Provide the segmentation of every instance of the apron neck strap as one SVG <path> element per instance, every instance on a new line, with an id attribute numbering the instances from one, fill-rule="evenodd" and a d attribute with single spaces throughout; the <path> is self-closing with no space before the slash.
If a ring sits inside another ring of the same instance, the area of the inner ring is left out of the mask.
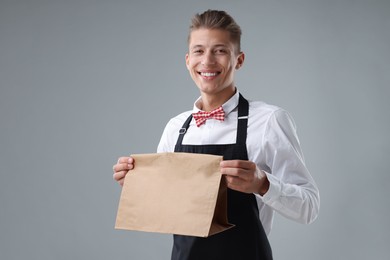
<path id="1" fill-rule="evenodd" d="M 239 95 L 238 113 L 237 122 L 237 134 L 236 143 L 239 144 L 246 144 L 247 132 L 248 121 L 249 111 L 249 104 L 247 100 L 240 94 Z"/>

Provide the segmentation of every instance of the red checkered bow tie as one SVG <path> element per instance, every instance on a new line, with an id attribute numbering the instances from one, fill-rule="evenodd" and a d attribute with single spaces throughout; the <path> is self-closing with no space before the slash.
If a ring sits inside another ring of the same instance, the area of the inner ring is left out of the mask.
<path id="1" fill-rule="evenodd" d="M 224 121 L 224 116 L 225 114 L 221 105 L 220 107 L 216 109 L 209 112 L 202 111 L 196 112 L 198 113 L 193 113 L 193 118 L 195 119 L 197 127 L 198 127 L 205 123 L 206 120 L 210 118 L 216 119 L 222 121 Z"/>

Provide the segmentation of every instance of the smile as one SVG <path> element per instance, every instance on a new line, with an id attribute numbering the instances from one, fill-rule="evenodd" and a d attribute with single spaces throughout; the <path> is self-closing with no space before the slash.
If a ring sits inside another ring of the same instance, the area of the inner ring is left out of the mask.
<path id="1" fill-rule="evenodd" d="M 201 76 L 208 77 L 214 77 L 218 75 L 219 74 L 221 73 L 219 72 L 198 72 Z"/>

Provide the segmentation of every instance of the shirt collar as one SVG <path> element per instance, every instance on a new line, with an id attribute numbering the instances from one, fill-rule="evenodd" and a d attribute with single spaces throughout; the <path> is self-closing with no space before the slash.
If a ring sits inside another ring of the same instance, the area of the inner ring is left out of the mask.
<path id="1" fill-rule="evenodd" d="M 235 94 L 227 101 L 222 105 L 224 111 L 226 116 L 231 112 L 238 106 L 239 100 L 239 91 L 237 90 Z M 199 108 L 199 104 L 201 101 L 201 97 L 199 97 L 194 103 L 193 110 L 193 114 L 202 110 Z"/>

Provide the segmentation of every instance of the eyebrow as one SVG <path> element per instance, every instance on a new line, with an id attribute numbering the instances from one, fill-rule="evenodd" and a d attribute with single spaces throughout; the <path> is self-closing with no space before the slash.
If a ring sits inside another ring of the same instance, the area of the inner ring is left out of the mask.
<path id="1" fill-rule="evenodd" d="M 225 44 L 217 44 L 212 46 L 213 48 L 220 47 L 228 48 L 229 47 Z M 201 48 L 205 46 L 203 45 L 197 44 L 199 45 L 195 45 L 191 47 L 191 51 L 192 49 Z"/>

